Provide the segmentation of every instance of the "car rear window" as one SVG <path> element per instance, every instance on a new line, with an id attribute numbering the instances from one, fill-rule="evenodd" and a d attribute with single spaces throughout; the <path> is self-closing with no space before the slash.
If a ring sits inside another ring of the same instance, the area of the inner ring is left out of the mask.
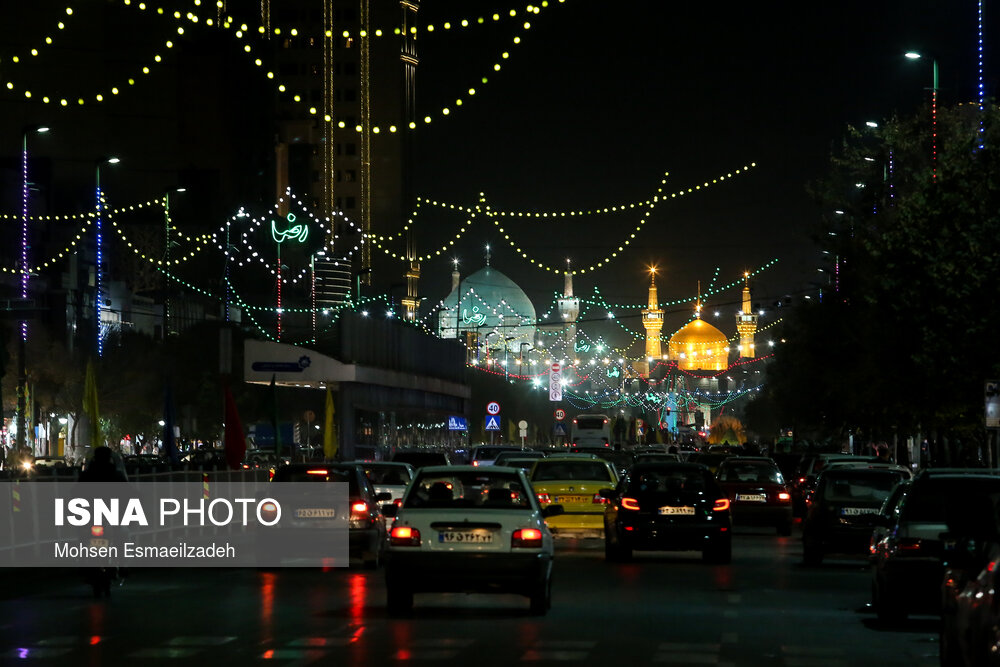
<path id="1" fill-rule="evenodd" d="M 292 467 L 284 466 L 275 472 L 272 482 L 345 482 L 350 484 L 349 492 L 352 496 L 358 494 L 357 480 L 355 475 L 348 471 L 325 468 L 321 466 L 313 467 Z"/>
<path id="2" fill-rule="evenodd" d="M 408 463 L 416 467 L 443 465 L 448 465 L 449 461 L 447 455 L 443 453 L 433 452 L 397 452 L 393 457 L 393 461 Z"/>
<path id="3" fill-rule="evenodd" d="M 577 427 L 580 429 L 586 429 L 590 430 L 597 429 L 603 429 L 605 425 L 606 421 L 603 417 L 581 417 L 576 420 Z"/>
<path id="4" fill-rule="evenodd" d="M 532 480 L 537 482 L 563 480 L 588 480 L 613 481 L 606 464 L 602 462 L 581 460 L 582 461 L 552 461 L 540 460 L 533 469 Z"/>
<path id="5" fill-rule="evenodd" d="M 508 447 L 492 447 L 487 446 L 483 447 L 478 447 L 473 451 L 473 460 L 495 460 L 500 453 L 504 452 L 515 451 Z"/>
<path id="6" fill-rule="evenodd" d="M 861 502 L 877 504 L 881 506 L 902 479 L 902 473 L 886 472 L 884 473 L 870 473 L 860 474 L 838 473 L 833 476 L 827 477 L 822 495 L 823 499 L 833 502 Z"/>
<path id="7" fill-rule="evenodd" d="M 406 497 L 404 507 L 408 508 L 465 509 L 531 509 L 530 497 L 532 490 L 524 487 L 519 476 L 511 474 L 502 474 L 461 471 L 418 475 Z"/>
<path id="8" fill-rule="evenodd" d="M 957 505 L 958 510 L 964 504 L 987 497 L 996 505 L 1000 496 L 1000 478 L 987 479 L 970 477 L 963 478 L 927 479 L 918 484 L 914 483 L 909 492 L 902 510 L 902 520 L 931 523 L 945 523 L 949 507 Z"/>
<path id="9" fill-rule="evenodd" d="M 746 462 L 734 463 L 730 461 L 722 464 L 720 468 L 719 479 L 725 482 L 746 482 L 783 484 L 784 481 L 776 465 L 765 462 Z"/>
<path id="10" fill-rule="evenodd" d="M 409 470 L 403 466 L 372 466 L 370 467 L 365 467 L 365 472 L 371 482 L 376 484 L 395 485 L 406 485 L 410 480 Z"/>
<path id="11" fill-rule="evenodd" d="M 704 492 L 710 489 L 705 473 L 701 470 L 694 468 L 677 468 L 669 470 L 647 470 L 636 473 L 631 476 L 629 482 L 629 492 L 642 493 L 654 492 L 658 493 L 667 492 L 677 493 L 682 492 Z"/>

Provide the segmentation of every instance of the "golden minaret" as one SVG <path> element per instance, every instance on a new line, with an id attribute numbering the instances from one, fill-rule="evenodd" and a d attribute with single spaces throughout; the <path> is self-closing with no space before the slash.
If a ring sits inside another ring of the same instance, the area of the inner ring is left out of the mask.
<path id="1" fill-rule="evenodd" d="M 755 358 L 755 347 L 754 338 L 757 327 L 757 315 L 753 312 L 748 281 L 749 274 L 745 272 L 745 284 L 742 294 L 742 307 L 740 312 L 737 316 L 737 330 L 740 337 L 739 354 L 740 358 Z"/>
<path id="2" fill-rule="evenodd" d="M 642 310 L 642 323 L 646 330 L 645 363 L 639 365 L 645 368 L 647 377 L 654 362 L 662 358 L 661 337 L 661 332 L 663 325 L 664 311 L 658 307 L 658 299 L 655 278 L 656 267 L 652 267 L 650 271 L 651 279 L 648 295 L 648 307 Z"/>

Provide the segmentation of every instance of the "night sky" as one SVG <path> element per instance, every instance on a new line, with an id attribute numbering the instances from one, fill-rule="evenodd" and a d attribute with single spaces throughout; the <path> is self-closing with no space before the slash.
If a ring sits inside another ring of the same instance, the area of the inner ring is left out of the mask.
<path id="1" fill-rule="evenodd" d="M 422 0 L 419 24 L 436 26 L 434 33 L 419 32 L 416 113 L 435 117 L 430 126 L 421 125 L 415 139 L 415 190 L 422 197 L 464 206 L 474 206 L 481 190 L 495 211 L 571 211 L 647 201 L 668 171 L 664 193 L 686 190 L 755 162 L 748 174 L 657 205 L 631 246 L 603 269 L 576 276 L 576 295 L 588 296 L 596 286 L 611 303 L 644 303 L 650 265 L 657 265 L 661 301 L 694 297 L 697 287 L 729 283 L 777 258 L 777 265 L 753 278 L 754 301 L 765 308 L 786 294 L 816 293 L 820 254 L 809 238 L 822 215 L 805 193 L 806 182 L 821 176 L 847 125 L 915 112 L 930 99 L 931 60 L 909 61 L 901 55 L 909 48 L 937 56 L 943 105 L 976 99 L 976 2 L 843 0 L 833 3 L 706 3 L 553 1 L 538 14 L 527 14 L 523 4 L 461 0 Z M 232 43 L 212 44 L 204 36 L 163 65 L 169 74 L 145 80 L 121 103 L 85 107 L 74 117 L 0 90 L 5 190 L 17 195 L 19 134 L 27 121 L 51 122 L 59 132 L 37 152 L 52 155 L 62 208 L 76 169 L 74 211 L 87 209 L 96 143 L 130 148 L 129 167 L 105 175 L 114 190 L 139 200 L 159 195 L 177 172 L 193 166 L 159 161 L 164 136 L 197 143 L 227 179 L 250 191 L 265 191 L 270 135 L 248 96 L 260 76 Z M 642 218 L 639 208 L 622 213 L 559 219 L 503 220 L 506 231 L 523 251 L 550 266 L 590 267 L 622 244 Z M 541 316 L 563 284 L 561 276 L 534 268 L 518 256 L 492 224 L 480 217 L 454 249 L 423 263 L 420 291 L 432 303 L 446 295 L 454 256 L 465 276 L 484 265 L 486 243 L 492 244 L 492 264 L 523 286 Z M 137 17 L 134 8 L 116 13 L 123 23 L 65 35 L 39 65 L 73 54 L 41 77 L 98 78 L 88 59 L 120 69 L 132 66 L 130 50 L 145 53 L 170 30 L 154 17 Z M 52 27 L 65 3 L 47 2 L 3 6 L 0 27 L 4 57 L 36 41 Z M 453 237 L 466 218 L 445 209 L 423 206 L 417 221 L 420 254 L 431 252 Z M 987 6 L 985 80 L 987 94 L 993 94 L 1000 63 L 992 57 L 1000 32 Z M 736 313 L 739 289 L 709 297 L 707 305 Z M 402 280 L 403 264 L 375 277 L 375 288 L 385 289 Z M 441 24 L 485 16 L 489 25 L 444 31 Z M 667 328 L 681 325 L 690 315 L 690 306 L 668 309 Z M 220 159 L 214 141 L 242 151 Z M 77 17 L 86 24 L 97 8 L 80 6 Z M 177 125 L 181 108 L 201 123 Z M 74 132 L 72 117 L 86 124 L 87 131 Z"/>
<path id="2" fill-rule="evenodd" d="M 657 206 L 634 246 L 606 269 L 576 278 L 576 293 L 588 294 L 595 284 L 611 301 L 644 302 L 648 264 L 658 264 L 661 301 L 691 296 L 720 269 L 718 282 L 729 282 L 777 257 L 779 263 L 753 281 L 754 299 L 766 307 L 784 294 L 803 294 L 818 277 L 819 252 L 809 239 L 820 213 L 805 192 L 805 182 L 821 176 L 847 125 L 915 111 L 930 98 L 931 61 L 909 61 L 901 55 L 911 49 L 935 53 L 940 62 L 941 103 L 973 100 L 976 93 L 976 2 L 697 3 L 569 1 L 543 9 L 516 48 L 505 47 L 514 33 L 512 20 L 487 29 L 421 37 L 417 104 L 433 111 L 486 72 L 491 80 L 463 110 L 419 135 L 419 190 L 428 197 L 469 205 L 481 189 L 494 208 L 520 210 L 573 210 L 647 199 L 668 170 L 667 191 L 686 189 L 755 161 L 758 167 L 735 180 Z M 633 212 L 620 215 L 506 225 L 524 250 L 551 265 L 588 266 L 605 256 L 608 245 L 617 247 L 640 218 Z M 495 230 L 482 225 L 456 254 L 469 271 L 481 265 L 484 242 L 493 243 L 493 264 L 521 283 L 541 310 L 562 283 L 556 275 L 535 270 L 517 257 Z M 470 2 L 423 2 L 420 16 L 430 24 L 461 15 Z M 995 21 L 986 23 L 986 82 L 989 95 L 998 71 L 990 57 Z M 512 54 L 500 73 L 489 71 L 505 48 Z M 732 290 L 714 299 L 731 304 L 740 294 Z M 451 230 L 456 217 L 440 217 L 441 224 Z M 439 261 L 438 271 L 449 272 L 449 264 Z"/>

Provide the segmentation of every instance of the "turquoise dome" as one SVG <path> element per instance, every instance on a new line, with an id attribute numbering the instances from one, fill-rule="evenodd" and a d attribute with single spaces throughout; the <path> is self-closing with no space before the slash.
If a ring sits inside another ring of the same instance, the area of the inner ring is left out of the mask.
<path id="1" fill-rule="evenodd" d="M 438 315 L 438 334 L 444 338 L 462 337 L 466 331 L 479 332 L 480 345 L 486 345 L 492 350 L 501 349 L 506 345 L 511 352 L 518 353 L 522 343 L 533 345 L 535 332 L 536 316 L 533 304 L 520 287 L 504 274 L 492 267 L 488 266 L 460 280 L 458 287 L 452 290 L 441 302 L 441 309 Z"/>

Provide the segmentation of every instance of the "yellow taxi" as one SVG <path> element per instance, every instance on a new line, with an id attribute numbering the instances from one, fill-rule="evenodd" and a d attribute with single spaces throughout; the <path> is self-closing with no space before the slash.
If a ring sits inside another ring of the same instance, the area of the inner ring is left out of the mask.
<path id="1" fill-rule="evenodd" d="M 618 482 L 617 474 L 610 463 L 594 456 L 568 455 L 556 455 L 537 461 L 531 469 L 530 481 L 542 508 L 557 504 L 563 506 L 564 513 L 547 518 L 547 525 L 555 536 L 581 536 L 604 537 L 604 514 L 608 500 L 600 495 L 601 489 L 614 489 Z"/>

